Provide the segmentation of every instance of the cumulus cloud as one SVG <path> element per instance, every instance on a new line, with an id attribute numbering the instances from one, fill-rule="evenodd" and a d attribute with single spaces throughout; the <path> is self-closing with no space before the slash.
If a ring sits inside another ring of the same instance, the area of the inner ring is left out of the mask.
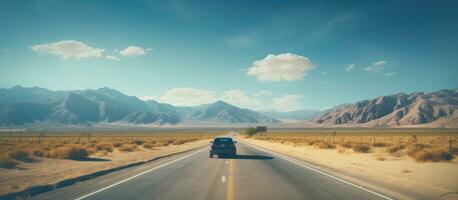
<path id="1" fill-rule="evenodd" d="M 373 63 L 369 66 L 364 69 L 364 70 L 369 72 L 378 73 L 382 71 L 383 69 L 384 71 L 385 65 L 389 62 L 382 60 L 380 61 L 378 61 Z"/>
<path id="2" fill-rule="evenodd" d="M 314 66 L 308 58 L 294 54 L 290 53 L 286 53 L 277 55 L 271 54 L 264 58 L 265 59 L 255 61 L 252 67 L 248 68 L 247 75 L 256 76 L 258 80 L 263 81 L 291 81 L 300 80 L 304 78 L 305 72 L 314 68 Z"/>
<path id="3" fill-rule="evenodd" d="M 73 40 L 63 40 L 65 41 L 60 41 L 52 43 L 42 44 L 36 45 L 29 47 L 34 51 L 40 53 L 48 53 L 60 56 L 65 59 L 74 59 L 89 58 L 94 57 L 98 58 L 102 57 L 102 53 L 106 50 L 103 49 L 90 47 L 85 43 Z"/>
<path id="4" fill-rule="evenodd" d="M 183 88 L 175 88 L 168 91 L 163 95 L 159 97 L 159 101 L 167 103 L 178 106 L 194 106 L 204 104 L 212 103 L 218 100 L 218 97 L 211 91 L 204 90 L 187 87 Z"/>
<path id="5" fill-rule="evenodd" d="M 247 95 L 244 91 L 238 90 L 232 90 L 224 92 L 224 94 L 221 98 L 221 100 L 233 105 L 244 108 L 247 108 L 257 110 L 265 108 L 263 102 L 257 99 L 251 97 Z"/>
<path id="6" fill-rule="evenodd" d="M 301 105 L 300 106 L 299 100 L 300 96 L 298 95 L 294 95 L 290 94 L 279 98 L 275 98 L 273 101 L 272 105 L 274 109 L 281 112 L 285 112 L 294 111 L 300 109 Z"/>
<path id="7" fill-rule="evenodd" d="M 120 50 L 120 55 L 125 56 L 132 57 L 145 55 L 146 53 L 144 49 L 140 47 L 134 46 L 130 46 L 125 49 L 121 51 Z"/>
<path id="8" fill-rule="evenodd" d="M 117 57 L 113 56 L 110 55 L 105 57 L 108 59 L 117 61 L 121 60 Z"/>
<path id="9" fill-rule="evenodd" d="M 351 71 L 355 68 L 355 64 L 354 63 L 352 64 L 348 64 L 345 69 L 347 72 Z"/>
<path id="10" fill-rule="evenodd" d="M 256 97 L 261 96 L 268 96 L 272 95 L 272 92 L 271 92 L 267 90 L 261 90 L 257 92 L 253 95 Z"/>

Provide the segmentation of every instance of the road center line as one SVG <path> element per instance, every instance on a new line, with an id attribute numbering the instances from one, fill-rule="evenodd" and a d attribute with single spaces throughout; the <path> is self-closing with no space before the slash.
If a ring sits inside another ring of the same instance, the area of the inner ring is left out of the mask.
<path id="1" fill-rule="evenodd" d="M 370 193 L 384 199 L 389 200 L 394 200 L 394 199 L 374 191 L 359 185 L 350 182 L 343 179 L 327 173 L 319 170 L 315 168 L 291 158 L 273 152 L 265 149 L 264 148 L 253 145 L 246 142 L 243 142 L 244 144 L 257 149 L 268 153 L 272 155 L 276 156 L 293 163 L 298 165 L 316 172 L 329 177 L 337 180 L 357 188 Z"/>
<path id="2" fill-rule="evenodd" d="M 140 173 L 126 179 L 120 181 L 113 184 L 100 189 L 85 195 L 75 199 L 76 200 L 80 200 L 86 198 L 95 194 L 103 191 L 108 189 L 125 182 L 131 180 L 135 178 L 153 171 L 160 168 L 176 162 L 183 159 L 191 156 L 198 153 L 208 149 L 210 148 L 205 148 L 198 151 L 191 153 L 166 163 L 160 165 L 143 172 Z"/>
<path id="3" fill-rule="evenodd" d="M 226 177 L 224 176 L 222 176 L 222 182 L 224 183 L 226 181 Z"/>
<path id="4" fill-rule="evenodd" d="M 227 184 L 227 200 L 233 200 L 233 195 L 234 191 L 233 186 L 233 176 L 234 166 L 232 158 L 230 161 L 229 159 L 229 170 Z"/>

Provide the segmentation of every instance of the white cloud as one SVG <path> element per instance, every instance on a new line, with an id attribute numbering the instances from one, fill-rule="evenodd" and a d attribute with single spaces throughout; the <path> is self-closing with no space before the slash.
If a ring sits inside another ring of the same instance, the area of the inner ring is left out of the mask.
<path id="1" fill-rule="evenodd" d="M 211 91 L 204 90 L 187 87 L 183 88 L 175 88 L 168 91 L 162 96 L 160 96 L 158 100 L 162 102 L 168 103 L 177 106 L 192 106 L 204 104 L 212 103 L 218 100 L 218 97 Z"/>
<path id="2" fill-rule="evenodd" d="M 153 51 L 155 49 L 151 48 L 147 48 L 146 51 Z"/>
<path id="3" fill-rule="evenodd" d="M 110 55 L 105 57 L 108 59 L 117 61 L 121 60 L 117 57 L 113 56 Z"/>
<path id="4" fill-rule="evenodd" d="M 286 112 L 293 111 L 297 110 L 301 108 L 299 101 L 300 96 L 299 95 L 295 95 L 289 94 L 290 95 L 286 95 L 280 98 L 275 98 L 273 101 L 272 105 L 275 110 L 282 112 Z"/>
<path id="5" fill-rule="evenodd" d="M 143 48 L 135 46 L 130 46 L 125 49 L 121 51 L 120 50 L 120 55 L 125 56 L 133 57 L 137 56 L 141 56 L 146 54 L 145 50 Z"/>
<path id="6" fill-rule="evenodd" d="M 96 48 L 91 47 L 86 44 L 85 43 L 73 40 L 63 40 L 65 41 L 60 41 L 52 43 L 35 45 L 30 47 L 33 51 L 40 53 L 48 53 L 57 55 L 62 57 L 65 59 L 75 59 L 95 57 L 100 58 L 105 50 L 104 49 Z"/>
<path id="7" fill-rule="evenodd" d="M 345 69 L 347 72 L 351 71 L 355 68 L 355 64 L 354 63 L 352 64 L 348 64 Z"/>
<path id="8" fill-rule="evenodd" d="M 271 92 L 267 90 L 261 90 L 254 94 L 255 97 L 262 96 L 268 96 L 272 95 L 272 92 Z"/>
<path id="9" fill-rule="evenodd" d="M 259 110 L 264 108 L 264 106 L 263 102 L 257 99 L 249 97 L 244 91 L 238 90 L 232 90 L 224 92 L 224 94 L 221 98 L 221 100 L 233 105 L 244 108 Z"/>
<path id="10" fill-rule="evenodd" d="M 312 64 L 308 58 L 294 54 L 290 53 L 286 53 L 277 55 L 271 54 L 261 60 L 258 60 L 253 63 L 253 66 L 248 69 L 247 75 L 256 76 L 258 80 L 263 81 L 291 81 L 300 80 L 304 78 L 305 72 L 314 68 L 313 64 Z"/>
<path id="11" fill-rule="evenodd" d="M 388 77 L 390 77 L 396 74 L 396 72 L 391 72 L 384 74 Z"/>
<path id="12" fill-rule="evenodd" d="M 369 66 L 364 69 L 364 70 L 369 72 L 378 73 L 382 71 L 383 69 L 384 71 L 385 65 L 389 62 L 382 60 L 380 61 L 378 61 L 373 63 Z"/>

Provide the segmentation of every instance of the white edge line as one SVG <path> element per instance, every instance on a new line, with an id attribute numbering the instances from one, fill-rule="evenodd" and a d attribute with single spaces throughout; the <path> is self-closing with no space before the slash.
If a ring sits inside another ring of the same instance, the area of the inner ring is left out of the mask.
<path id="1" fill-rule="evenodd" d="M 257 146 L 250 144 L 246 142 L 242 142 L 247 145 L 263 151 L 281 158 L 301 166 L 324 175 L 342 182 L 352 186 L 370 193 L 387 200 L 394 200 L 394 199 L 374 191 L 361 186 L 350 182 L 343 179 L 327 173 L 321 171 L 315 168 L 297 161 L 296 160 L 273 152 Z"/>
<path id="2" fill-rule="evenodd" d="M 135 175 L 126 179 L 120 181 L 113 184 L 100 189 L 85 195 L 77 198 L 74 200 L 80 200 L 86 198 L 95 194 L 113 187 L 140 176 L 155 170 L 173 163 L 188 157 L 203 151 L 208 149 L 209 148 L 204 148 L 204 149 L 188 154 L 184 156 L 171 161 L 160 165 L 148 170 Z"/>

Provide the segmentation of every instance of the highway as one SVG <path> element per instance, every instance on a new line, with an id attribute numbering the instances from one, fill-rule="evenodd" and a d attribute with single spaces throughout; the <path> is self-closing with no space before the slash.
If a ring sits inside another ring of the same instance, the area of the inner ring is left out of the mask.
<path id="1" fill-rule="evenodd" d="M 96 199 L 100 200 L 131 199 L 141 200 L 146 199 L 202 199 L 217 200 L 290 199 L 388 199 L 390 198 L 352 184 L 343 180 L 308 167 L 299 161 L 274 153 L 268 152 L 240 141 L 237 144 L 238 156 L 234 158 L 209 158 L 209 148 L 205 147 L 185 154 L 175 156 L 143 166 L 123 170 L 35 196 L 32 199 Z"/>

